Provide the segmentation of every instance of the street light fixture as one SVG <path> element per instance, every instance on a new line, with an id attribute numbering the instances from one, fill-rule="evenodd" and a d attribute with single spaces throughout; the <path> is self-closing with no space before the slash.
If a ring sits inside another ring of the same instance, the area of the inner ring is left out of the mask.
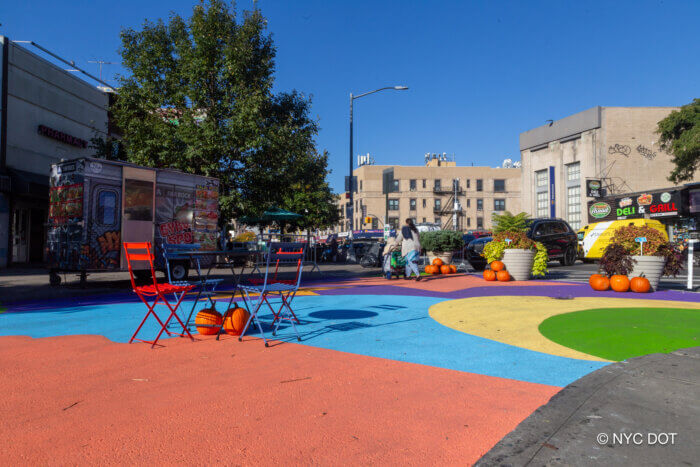
<path id="1" fill-rule="evenodd" d="M 353 101 L 362 97 L 385 90 L 395 90 L 399 91 L 408 90 L 407 86 L 398 85 L 396 86 L 390 86 L 384 87 L 357 95 L 350 94 L 350 112 L 349 116 L 350 130 L 349 155 L 349 174 L 348 183 L 350 206 L 350 210 L 352 211 L 352 215 L 349 220 L 350 225 L 348 229 L 351 230 L 354 224 L 355 211 L 354 213 L 354 198 L 353 175 L 353 120 Z"/>

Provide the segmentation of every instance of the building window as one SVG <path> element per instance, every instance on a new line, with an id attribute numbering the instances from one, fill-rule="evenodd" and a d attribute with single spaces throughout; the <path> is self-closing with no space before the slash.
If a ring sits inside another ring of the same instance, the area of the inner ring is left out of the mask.
<path id="1" fill-rule="evenodd" d="M 399 221 L 397 217 L 389 217 L 387 220 L 388 225 L 393 229 L 397 229 L 399 224 Z"/>
<path id="2" fill-rule="evenodd" d="M 422 207 L 425 208 L 427 207 L 427 201 L 428 200 L 424 199 L 422 201 Z"/>
<path id="3" fill-rule="evenodd" d="M 440 225 L 441 225 L 441 219 L 440 217 L 436 217 L 434 220 L 434 223 Z"/>
<path id="4" fill-rule="evenodd" d="M 535 174 L 535 186 L 539 188 L 543 187 L 547 187 L 548 180 L 547 179 L 547 171 L 546 169 L 544 170 L 536 171 Z"/>
<path id="5" fill-rule="evenodd" d="M 471 227 L 471 218 L 469 217 L 467 217 L 466 220 L 467 227 Z"/>
<path id="6" fill-rule="evenodd" d="M 483 180 L 481 179 L 477 179 L 476 182 L 476 191 L 479 192 L 483 191 Z"/>
<path id="7" fill-rule="evenodd" d="M 417 223 L 417 219 L 414 217 L 413 217 L 408 218 L 411 219 L 412 223 L 415 224 Z"/>
<path id="8" fill-rule="evenodd" d="M 480 230 L 483 229 L 483 218 L 481 217 L 477 217 L 476 220 L 476 228 Z"/>
<path id="9" fill-rule="evenodd" d="M 441 210 L 441 199 L 435 199 L 434 202 L 434 210 Z"/>
<path id="10" fill-rule="evenodd" d="M 97 219 L 100 224 L 104 226 L 110 226 L 116 224 L 116 208 L 117 196 L 115 192 L 103 190 L 99 192 L 97 206 Z"/>
<path id="11" fill-rule="evenodd" d="M 399 199 L 389 199 L 388 202 L 388 210 L 399 210 Z"/>
<path id="12" fill-rule="evenodd" d="M 581 226 L 581 205 L 580 186 L 567 187 L 567 217 L 570 225 L 576 232 Z"/>
<path id="13" fill-rule="evenodd" d="M 505 199 L 494 199 L 494 211 L 505 211 Z"/>
<path id="14" fill-rule="evenodd" d="M 417 202 L 415 198 L 411 198 L 413 199 L 410 199 L 410 210 L 416 210 L 417 206 Z"/>
<path id="15" fill-rule="evenodd" d="M 466 202 L 466 207 L 469 208 L 470 206 L 470 199 L 467 199 Z"/>
<path id="16" fill-rule="evenodd" d="M 545 190 L 537 193 L 536 202 L 536 207 L 537 217 L 548 217 L 548 209 L 549 205 L 548 194 Z"/>
<path id="17" fill-rule="evenodd" d="M 411 179 L 409 182 L 409 187 L 410 191 L 416 191 L 417 187 L 416 179 Z"/>
<path id="18" fill-rule="evenodd" d="M 576 163 L 567 164 L 566 167 L 567 177 L 567 181 L 573 181 L 580 180 L 580 162 L 576 162 Z"/>
<path id="19" fill-rule="evenodd" d="M 422 179 L 422 188 L 425 189 L 427 185 L 427 183 L 426 179 Z"/>
<path id="20" fill-rule="evenodd" d="M 470 179 L 467 179 L 466 182 L 466 188 L 469 189 L 470 187 Z"/>
<path id="21" fill-rule="evenodd" d="M 399 192 L 399 179 L 394 179 L 393 182 L 393 191 L 395 192 Z"/>
<path id="22" fill-rule="evenodd" d="M 494 192 L 505 192 L 505 179 L 494 179 Z"/>
<path id="23" fill-rule="evenodd" d="M 457 179 L 453 179 L 452 182 L 452 188 L 454 192 L 456 190 L 459 191 L 459 180 Z"/>
<path id="24" fill-rule="evenodd" d="M 434 190 L 437 191 L 441 190 L 441 180 L 439 179 L 435 179 L 434 182 Z"/>
<path id="25" fill-rule="evenodd" d="M 426 223 L 426 217 L 423 217 L 422 220 L 423 223 Z"/>
<path id="26" fill-rule="evenodd" d="M 363 189 L 363 182 L 364 181 L 360 180 L 360 186 L 359 188 L 361 192 Z"/>
<path id="27" fill-rule="evenodd" d="M 481 198 L 476 200 L 477 203 L 476 206 L 477 211 L 483 211 L 483 198 L 482 200 Z"/>

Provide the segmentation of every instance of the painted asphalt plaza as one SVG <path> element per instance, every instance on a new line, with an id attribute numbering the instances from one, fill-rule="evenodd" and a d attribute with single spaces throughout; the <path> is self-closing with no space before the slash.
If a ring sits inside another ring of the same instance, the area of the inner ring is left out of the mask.
<path id="1" fill-rule="evenodd" d="M 271 347 L 266 349 L 253 331 L 240 342 L 226 335 L 219 343 L 211 336 L 196 336 L 197 342 L 176 338 L 165 339 L 156 351 L 143 344 L 126 344 L 145 313 L 144 305 L 125 293 L 88 299 L 12 304 L 0 316 L 0 345 L 0 358 L 11 364 L 1 388 L 6 395 L 4 411 L 12 414 L 0 428 L 0 435 L 21 444 L 7 454 L 9 461 L 47 462 L 46 453 L 36 447 L 45 442 L 59 443 L 57 463 L 81 462 L 81 453 L 100 463 L 142 463 L 159 458 L 144 454 L 149 441 L 177 455 L 180 462 L 200 463 L 225 462 L 229 454 L 232 463 L 303 462 L 338 464 L 380 462 L 463 464 L 473 462 L 560 389 L 611 361 L 549 339 L 537 329 L 544 320 L 564 314 L 611 309 L 671 309 L 700 310 L 700 299 L 693 293 L 662 291 L 647 295 L 594 292 L 586 285 L 552 281 L 489 283 L 477 276 L 460 275 L 432 278 L 420 282 L 374 278 L 306 283 L 293 303 L 302 340 L 298 344 L 289 325 L 283 325 Z M 102 412 L 105 421 L 91 420 L 93 432 L 107 433 L 106 423 L 118 436 L 95 441 L 93 434 L 67 427 L 66 413 L 81 424 L 80 411 L 93 399 L 93 409 Z M 8 410 L 29 405 L 43 394 L 42 407 L 49 407 L 56 397 L 68 407 L 71 390 L 80 404 L 36 419 L 23 410 Z M 139 436 L 130 429 L 152 417 L 167 429 Z M 320 413 L 329 426 L 324 426 L 306 409 L 328 398 Z M 192 453 L 173 439 L 192 445 L 210 446 L 216 453 Z M 136 443 L 120 457 L 115 455 L 124 439 Z M 119 397 L 97 401 L 97 387 Z M 152 320 L 142 331 L 147 338 L 158 332 Z M 107 385 L 110 368 L 125 378 Z M 226 305 L 228 296 L 222 291 L 218 308 Z M 145 402 L 149 394 L 157 400 L 155 408 Z M 67 444 L 55 433 L 68 430 Z M 236 442 L 228 444 L 221 439 L 235 434 Z M 272 321 L 270 312 L 260 314 L 263 322 Z M 184 429 L 189 434 L 186 441 L 175 432 Z M 119 427 L 108 421 L 110 416 L 121 421 Z M 172 410 L 172 404 L 181 404 L 181 413 Z M 291 450 L 280 449 L 286 442 L 294 446 Z M 191 308 L 184 301 L 181 315 Z M 20 433 L 29 433 L 30 446 Z M 121 413 L 124 403 L 133 410 Z M 36 386 L 36 392 L 19 390 Z M 203 434 L 216 433 L 211 441 Z M 74 447 L 79 442 L 88 452 Z M 329 450 L 329 441 L 339 445 Z"/>

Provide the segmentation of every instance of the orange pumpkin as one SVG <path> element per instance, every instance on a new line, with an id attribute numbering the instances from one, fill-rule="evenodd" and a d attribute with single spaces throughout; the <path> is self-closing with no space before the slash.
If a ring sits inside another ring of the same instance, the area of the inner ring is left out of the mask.
<path id="1" fill-rule="evenodd" d="M 486 281 L 495 281 L 496 279 L 496 273 L 493 271 L 489 269 L 485 269 L 483 273 L 483 276 Z"/>
<path id="2" fill-rule="evenodd" d="M 449 266 L 450 268 L 450 274 L 454 274 L 457 273 L 457 267 L 455 265 L 451 265 Z"/>
<path id="3" fill-rule="evenodd" d="M 225 315 L 223 321 L 224 330 L 227 334 L 236 336 L 241 334 L 250 315 L 245 308 L 237 307 L 228 310 Z"/>
<path id="4" fill-rule="evenodd" d="M 590 278 L 589 282 L 592 288 L 597 291 L 604 291 L 609 289 L 610 285 L 610 281 L 607 277 L 600 275 L 595 275 L 598 277 Z"/>
<path id="5" fill-rule="evenodd" d="M 221 314 L 213 308 L 204 308 L 196 314 L 195 323 L 196 329 L 200 335 L 213 335 L 218 333 L 219 329 L 218 329 L 222 324 L 223 319 Z"/>
<path id="6" fill-rule="evenodd" d="M 440 267 L 444 264 L 442 260 L 439 258 L 434 258 L 433 262 L 432 260 L 432 265 Z"/>
<path id="7" fill-rule="evenodd" d="M 497 261 L 493 261 L 490 266 L 493 271 L 498 272 L 505 269 L 505 266 L 503 262 L 496 260 Z"/>
<path id="8" fill-rule="evenodd" d="M 432 265 L 429 265 L 425 266 L 425 271 L 427 274 L 431 274 L 431 275 L 435 273 L 435 271 L 436 267 Z"/>
<path id="9" fill-rule="evenodd" d="M 634 277 L 630 282 L 630 290 L 637 293 L 646 293 L 650 291 L 650 283 L 648 279 L 644 277 Z"/>
<path id="10" fill-rule="evenodd" d="M 442 274 L 446 274 L 446 275 L 451 273 L 451 269 L 449 265 L 442 265 L 440 268 L 441 275 Z"/>
<path id="11" fill-rule="evenodd" d="M 604 277 L 600 274 L 592 274 L 589 278 L 589 286 L 590 284 L 592 288 L 593 286 L 593 282 L 599 278 L 600 278 Z"/>
<path id="12" fill-rule="evenodd" d="M 613 290 L 617 292 L 628 292 L 630 285 L 630 281 L 626 275 L 613 275 L 610 280 L 610 285 Z"/>
<path id="13" fill-rule="evenodd" d="M 509 273 L 505 270 L 501 270 L 496 273 L 497 279 L 499 281 L 503 282 L 510 281 L 511 277 Z"/>

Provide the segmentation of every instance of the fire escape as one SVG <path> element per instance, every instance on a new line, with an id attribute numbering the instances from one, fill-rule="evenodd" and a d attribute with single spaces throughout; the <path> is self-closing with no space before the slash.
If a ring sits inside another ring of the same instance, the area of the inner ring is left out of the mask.
<path id="1" fill-rule="evenodd" d="M 440 206 L 434 206 L 433 213 L 442 217 L 447 216 L 447 219 L 443 221 L 441 228 L 444 230 L 461 230 L 464 222 L 459 219 L 464 216 L 464 212 L 457 198 L 465 193 L 457 180 L 454 180 L 451 187 L 442 187 L 438 185 L 433 188 L 433 192 L 435 196 L 445 195 L 449 195 L 445 203 L 442 197 Z"/>

